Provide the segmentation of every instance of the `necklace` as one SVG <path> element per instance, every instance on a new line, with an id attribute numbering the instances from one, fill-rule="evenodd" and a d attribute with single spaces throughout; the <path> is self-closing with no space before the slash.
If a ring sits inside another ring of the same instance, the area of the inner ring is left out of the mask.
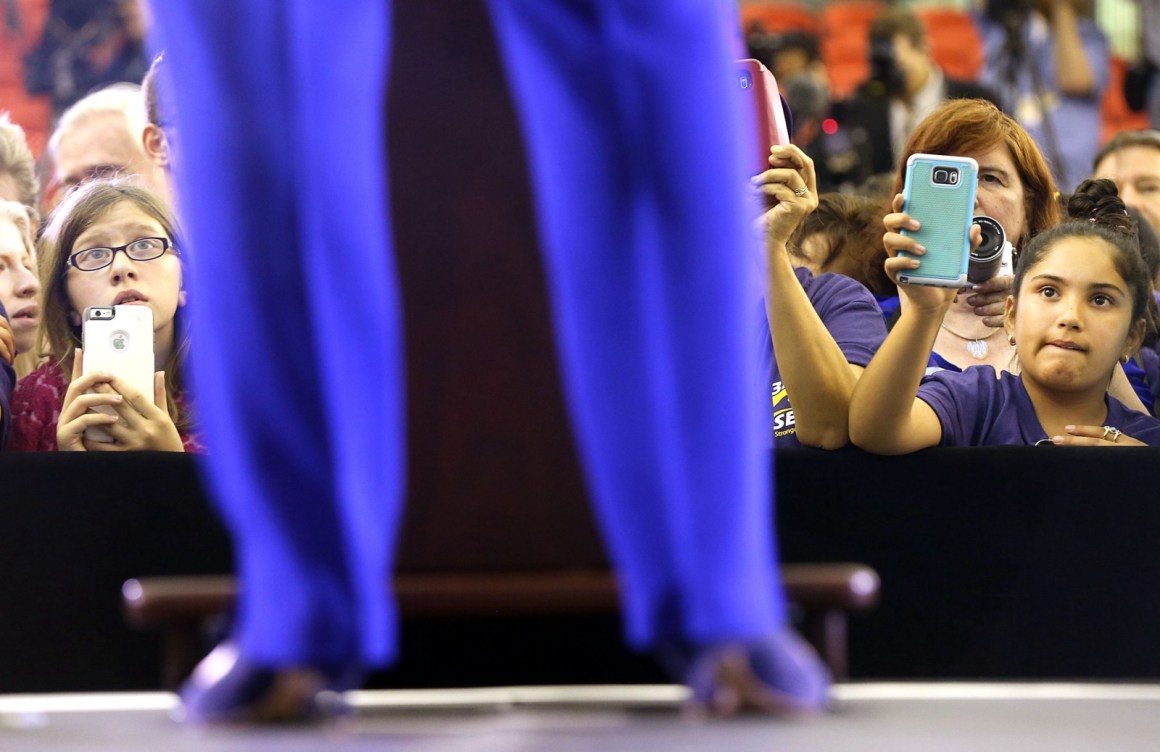
<path id="1" fill-rule="evenodd" d="M 985 337 L 979 338 L 967 337 L 952 330 L 943 323 L 939 326 L 952 335 L 966 342 L 966 351 L 973 357 L 978 360 L 986 360 L 990 350 L 988 341 L 1002 330 L 996 329 L 990 334 Z"/>

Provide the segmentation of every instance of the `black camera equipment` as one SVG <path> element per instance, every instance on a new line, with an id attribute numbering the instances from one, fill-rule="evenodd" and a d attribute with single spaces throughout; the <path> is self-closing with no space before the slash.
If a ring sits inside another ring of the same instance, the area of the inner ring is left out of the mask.
<path id="1" fill-rule="evenodd" d="M 1055 173 L 1060 175 L 1063 165 L 1057 132 L 1047 104 L 1049 100 L 1039 68 L 1029 57 L 1029 52 L 1024 41 L 1024 31 L 1029 16 L 1034 10 L 1034 0 L 986 0 L 985 16 L 1002 29 L 1004 36 L 1002 52 L 1003 67 L 999 77 L 1000 97 L 1012 116 L 1018 118 L 1018 110 L 1023 93 L 1020 86 L 1020 73 L 1026 69 L 1031 86 L 1031 93 L 1041 114 L 1044 141 L 1041 145 L 1047 160 Z"/>
<path id="2" fill-rule="evenodd" d="M 868 92 L 874 96 L 892 96 L 904 94 L 906 85 L 905 78 L 895 59 L 894 44 L 892 39 L 871 40 L 869 52 L 870 74 L 868 85 Z"/>
<path id="3" fill-rule="evenodd" d="M 980 215 L 973 218 L 972 222 L 980 227 L 982 238 L 980 244 L 970 252 L 968 271 L 968 282 L 975 284 L 984 282 L 999 274 L 1003 267 L 1005 251 L 1007 255 L 1007 262 L 1010 263 L 1010 252 L 1003 227 L 998 221 L 988 216 Z"/>

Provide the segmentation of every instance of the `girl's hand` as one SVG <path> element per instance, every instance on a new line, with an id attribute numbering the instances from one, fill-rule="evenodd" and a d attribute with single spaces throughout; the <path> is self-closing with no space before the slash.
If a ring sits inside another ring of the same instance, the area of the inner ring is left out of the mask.
<path id="1" fill-rule="evenodd" d="M 115 443 L 90 445 L 88 449 L 127 451 L 149 450 L 183 452 L 184 448 L 181 438 L 167 410 L 164 372 L 155 372 L 153 395 L 142 393 L 126 382 L 114 376 L 101 388 L 110 388 L 124 398 L 114 408 L 119 419 L 104 430 L 113 437 Z"/>
<path id="2" fill-rule="evenodd" d="M 1010 295 L 1014 277 L 1010 275 L 1001 275 L 975 285 L 966 301 L 970 305 L 974 307 L 974 313 L 983 318 L 983 323 L 994 328 L 999 328 L 1003 326 L 1006 300 Z"/>
<path id="3" fill-rule="evenodd" d="M 812 159 L 794 145 L 772 146 L 769 158 L 770 169 L 752 178 L 751 182 L 768 198 L 777 202 L 765 212 L 763 218 L 767 235 L 767 248 L 777 244 L 783 246 L 802 219 L 817 208 L 818 202 L 815 167 Z"/>
<path id="4" fill-rule="evenodd" d="M 1105 426 L 1083 426 L 1069 425 L 1064 427 L 1068 435 L 1052 437 L 1052 441 L 1055 445 L 1078 446 L 1147 446 L 1142 442 L 1125 434 L 1113 427 Z"/>
<path id="5" fill-rule="evenodd" d="M 901 235 L 901 229 L 918 230 L 921 223 L 902 211 L 903 195 L 897 193 L 892 203 L 893 212 L 886 215 L 883 220 L 885 231 L 883 241 L 888 257 L 885 263 L 885 270 L 890 279 L 897 285 L 900 296 L 904 296 L 916 310 L 942 313 L 954 299 L 957 293 L 956 289 L 903 284 L 898 281 L 899 274 L 919 267 L 920 259 L 899 256 L 900 251 L 921 257 L 927 250 L 911 236 Z M 977 226 L 972 226 L 971 233 L 972 247 L 977 246 L 981 239 L 981 232 Z"/>
<path id="6" fill-rule="evenodd" d="M 146 395 L 112 374 L 92 374 L 82 377 L 79 350 L 74 369 L 74 379 L 69 387 L 58 425 L 58 447 L 63 450 L 84 451 L 137 451 L 141 450 L 184 451 L 182 440 L 166 408 L 166 394 L 163 371 L 155 373 L 153 395 Z M 100 426 L 114 442 L 98 442 L 84 439 L 84 429 L 90 426 Z M 116 414 L 112 415 L 90 411 L 96 405 L 108 405 Z M 89 389 L 95 393 L 86 394 Z"/>
<path id="7" fill-rule="evenodd" d="M 89 447 L 83 436 L 87 428 L 107 428 L 118 420 L 117 416 L 93 411 L 92 408 L 103 405 L 111 408 L 123 400 L 122 396 L 107 389 L 99 390 L 98 385 L 107 384 L 111 374 L 97 373 L 82 376 L 83 364 L 83 352 L 79 347 L 74 354 L 72 379 L 65 394 L 57 424 L 57 443 L 59 451 L 87 451 Z"/>

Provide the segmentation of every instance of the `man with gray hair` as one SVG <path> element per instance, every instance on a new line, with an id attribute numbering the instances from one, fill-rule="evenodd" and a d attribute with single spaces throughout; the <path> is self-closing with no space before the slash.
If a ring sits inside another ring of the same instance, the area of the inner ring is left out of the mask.
<path id="1" fill-rule="evenodd" d="M 84 97 L 64 112 L 48 143 L 48 151 L 54 166 L 52 182 L 46 191 L 46 201 L 50 209 L 71 189 L 92 178 L 116 175 L 138 175 L 143 186 L 168 201 L 169 196 L 164 175 L 143 149 L 141 135 L 145 125 L 145 110 L 140 87 L 134 84 L 118 83 L 96 91 Z"/>

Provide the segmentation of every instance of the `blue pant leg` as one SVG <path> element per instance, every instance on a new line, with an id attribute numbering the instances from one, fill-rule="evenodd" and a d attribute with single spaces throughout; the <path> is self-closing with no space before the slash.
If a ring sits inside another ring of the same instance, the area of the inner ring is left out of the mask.
<path id="1" fill-rule="evenodd" d="M 244 585 L 236 634 L 244 654 L 257 663 L 346 663 L 366 657 L 383 658 L 394 642 L 389 632 L 369 646 L 363 642 L 364 622 L 380 626 L 388 609 L 381 586 L 375 599 L 367 593 L 365 574 L 352 572 L 363 546 L 383 548 L 382 541 L 349 540 L 352 514 L 344 505 L 349 487 L 363 482 L 338 455 L 349 448 L 350 436 L 331 422 L 328 368 L 336 347 L 332 317 L 318 313 L 314 273 L 326 260 L 315 243 L 320 209 L 301 185 L 321 177 L 306 170 L 310 134 L 295 127 L 310 89 L 300 92 L 303 52 L 294 38 L 303 11 L 293 4 L 192 0 L 155 4 L 159 46 L 165 47 L 177 113 L 176 148 L 181 214 L 191 232 L 187 252 L 194 345 L 192 364 L 196 408 L 210 448 L 205 473 L 234 540 L 238 572 Z M 393 508 L 388 503 L 363 529 L 379 533 Z M 364 56 L 367 67 L 386 56 L 385 47 Z M 380 388 L 390 394 L 398 385 L 387 372 Z M 354 348 L 345 350 L 349 363 L 359 358 Z"/>
<path id="2" fill-rule="evenodd" d="M 491 0 L 490 6 L 527 143 L 560 353 L 574 427 L 605 537 L 623 582 L 629 642 L 643 647 L 674 636 L 704 643 L 767 634 L 784 621 L 784 601 L 776 575 L 769 464 L 762 410 L 765 397 L 756 354 L 746 343 L 754 303 L 747 297 L 747 241 L 739 114 L 730 96 L 726 5 L 714 2 Z"/>
<path id="3" fill-rule="evenodd" d="M 295 0 L 299 75 L 297 123 L 299 127 L 303 170 L 298 181 L 307 256 L 307 291 L 321 336 L 316 341 L 333 457 L 333 474 L 351 588 L 359 608 L 360 654 L 365 663 L 381 664 L 395 654 L 395 604 L 384 596 L 404 497 L 405 411 L 401 297 L 394 265 L 387 176 L 386 105 L 390 58 L 391 4 L 382 0 L 346 0 L 341 7 L 312 0 Z"/>

